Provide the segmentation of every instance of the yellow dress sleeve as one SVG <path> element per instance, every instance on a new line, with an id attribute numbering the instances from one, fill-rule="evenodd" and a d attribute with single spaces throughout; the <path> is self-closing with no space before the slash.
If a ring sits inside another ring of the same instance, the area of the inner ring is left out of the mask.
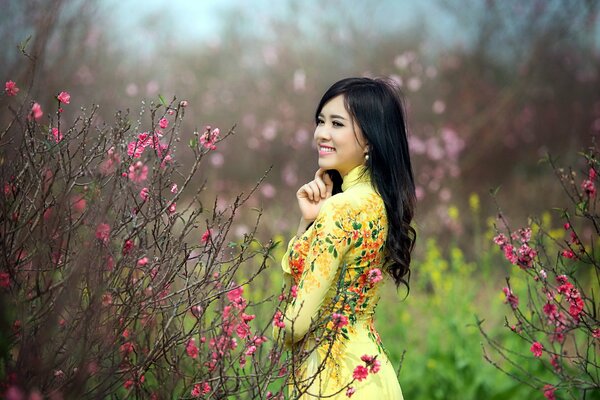
<path id="1" fill-rule="evenodd" d="M 309 330 L 314 317 L 318 316 L 318 312 L 330 287 L 334 283 L 338 270 L 345 254 L 352 245 L 353 232 L 356 227 L 356 220 L 361 211 L 352 209 L 351 205 L 339 198 L 331 197 L 323 206 L 311 229 L 315 230 L 310 236 L 311 240 L 307 247 L 306 257 L 301 258 L 302 265 L 297 263 L 295 269 L 302 269 L 297 286 L 297 295 L 287 307 L 284 317 L 286 342 L 296 342 L 302 339 Z"/>

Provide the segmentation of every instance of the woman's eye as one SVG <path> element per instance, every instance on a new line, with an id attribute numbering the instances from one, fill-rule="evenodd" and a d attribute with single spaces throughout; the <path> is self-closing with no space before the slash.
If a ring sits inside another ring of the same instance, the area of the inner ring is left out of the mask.
<path id="1" fill-rule="evenodd" d="M 343 127 L 344 126 L 341 122 L 335 121 L 332 122 L 333 126 L 339 127 Z"/>
<path id="2" fill-rule="evenodd" d="M 316 122 L 317 125 L 322 125 L 324 122 L 324 120 L 320 119 L 319 118 Z"/>

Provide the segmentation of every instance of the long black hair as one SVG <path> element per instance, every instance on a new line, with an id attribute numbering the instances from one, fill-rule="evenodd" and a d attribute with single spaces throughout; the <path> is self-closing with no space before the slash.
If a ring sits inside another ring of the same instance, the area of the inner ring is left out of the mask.
<path id="1" fill-rule="evenodd" d="M 366 169 L 370 175 L 372 184 L 384 201 L 388 222 L 388 234 L 386 244 L 388 261 L 387 270 L 392 276 L 397 286 L 404 284 L 409 289 L 411 254 L 416 238 L 416 232 L 410 224 L 413 218 L 416 199 L 414 181 L 408 146 L 406 119 L 400 91 L 392 82 L 384 79 L 358 78 L 347 78 L 337 82 L 328 89 L 319 103 L 315 113 L 316 122 L 325 104 L 339 95 L 343 95 L 346 109 L 360 129 L 368 144 L 368 159 L 365 163 Z M 329 172 L 334 184 L 334 193 L 340 191 L 341 175 Z"/>

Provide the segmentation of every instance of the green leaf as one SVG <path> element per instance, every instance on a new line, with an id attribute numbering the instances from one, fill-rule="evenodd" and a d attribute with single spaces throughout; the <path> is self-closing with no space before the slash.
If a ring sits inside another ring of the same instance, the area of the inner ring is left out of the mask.
<path id="1" fill-rule="evenodd" d="M 160 93 L 158 96 L 159 100 L 162 105 L 167 106 L 167 104 L 164 98 Z"/>

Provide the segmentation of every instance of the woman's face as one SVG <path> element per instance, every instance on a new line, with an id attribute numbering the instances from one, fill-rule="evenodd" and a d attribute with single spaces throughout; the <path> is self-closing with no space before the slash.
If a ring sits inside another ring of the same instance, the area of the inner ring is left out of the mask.
<path id="1" fill-rule="evenodd" d="M 364 163 L 364 156 L 367 152 L 367 144 L 360 129 L 351 117 L 345 107 L 343 95 L 338 95 L 324 105 L 318 117 L 314 137 L 318 150 L 319 158 L 318 163 L 321 168 L 337 170 L 343 177 L 355 167 Z"/>

